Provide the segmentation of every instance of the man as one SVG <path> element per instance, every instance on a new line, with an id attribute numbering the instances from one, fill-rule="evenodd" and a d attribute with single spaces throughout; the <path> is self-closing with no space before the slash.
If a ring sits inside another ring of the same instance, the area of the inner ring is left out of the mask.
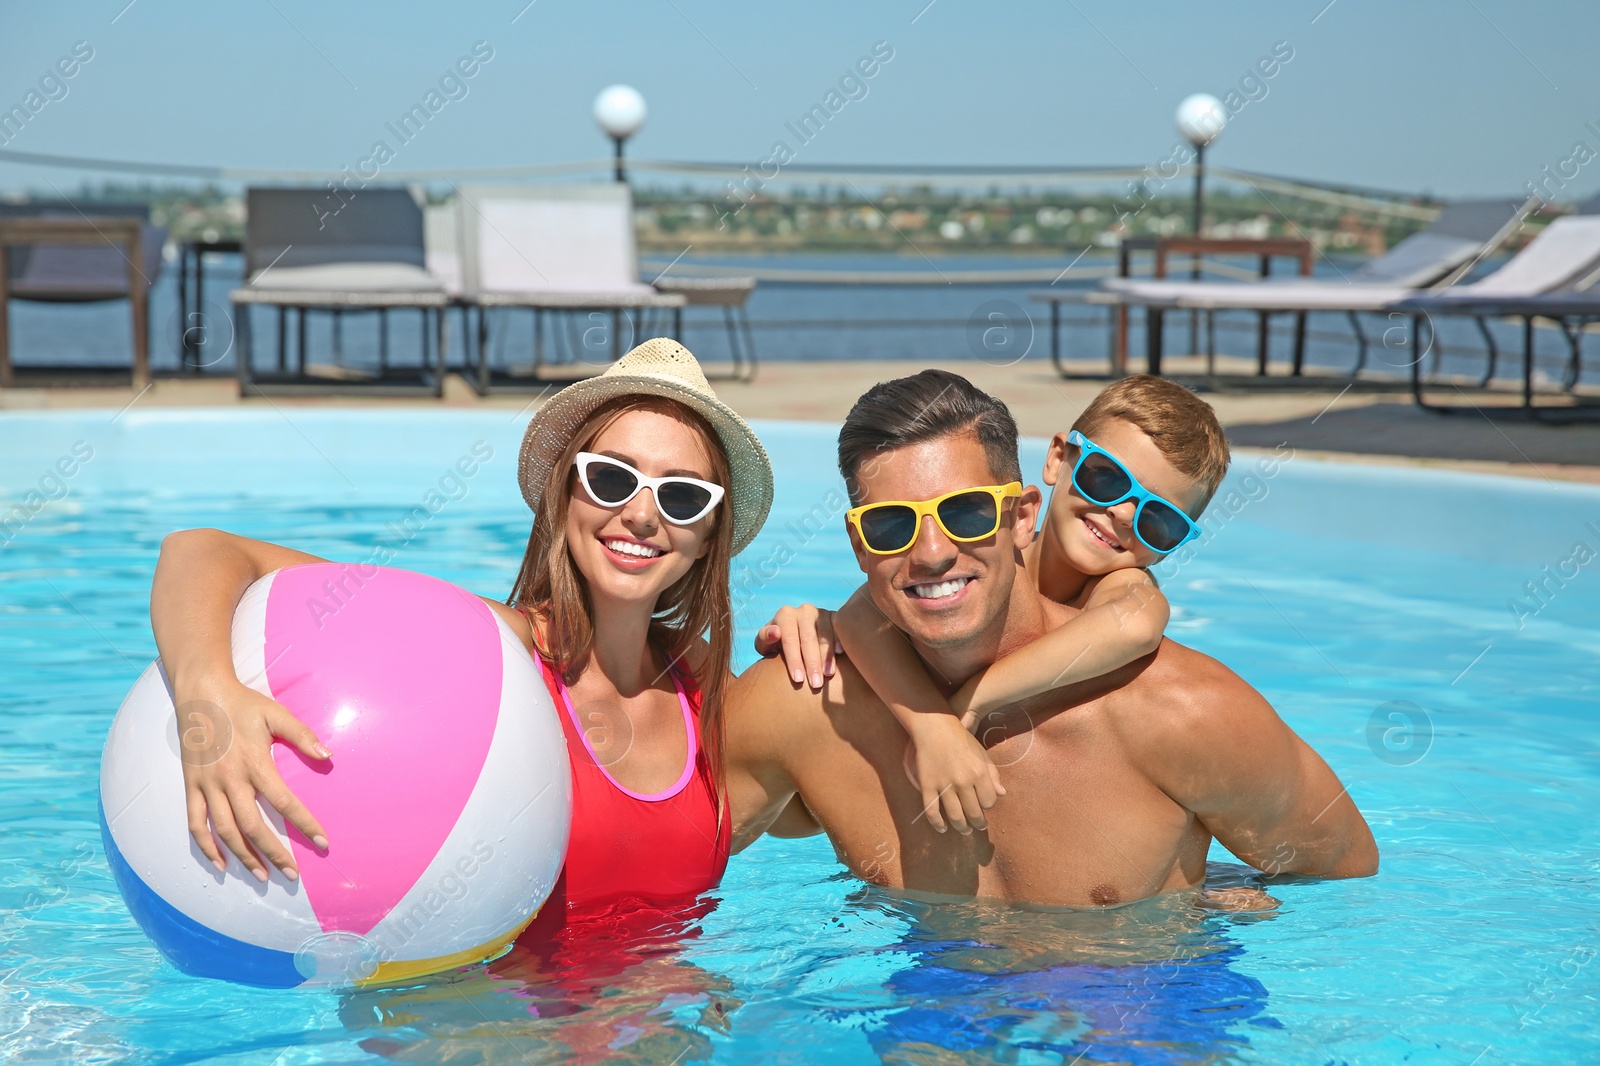
<path id="1" fill-rule="evenodd" d="M 1048 693 L 986 719 L 979 735 L 1005 779 L 1006 797 L 987 814 L 987 830 L 957 837 L 934 831 L 904 764 L 908 737 L 847 660 L 820 692 L 792 683 L 780 660 L 763 660 L 744 674 L 729 697 L 728 789 L 759 816 L 733 826 L 736 851 L 767 829 L 791 836 L 821 828 L 854 875 L 880 885 L 942 895 L 981 896 L 1053 905 L 1108 906 L 1202 884 L 1212 837 L 1259 870 L 1329 877 L 1366 876 L 1377 869 L 1377 851 L 1366 823 L 1327 764 L 1282 722 L 1263 698 L 1222 664 L 1167 639 L 1155 652 L 1103 677 Z M 911 643 L 947 694 L 994 660 L 1064 623 L 1075 612 L 1038 594 L 1021 563 L 1039 516 L 1041 493 L 1031 486 L 1001 502 L 999 527 L 985 540 L 957 541 L 926 514 L 909 549 L 888 555 L 867 552 L 852 528 L 852 542 L 874 603 Z M 1015 425 L 1004 405 L 954 374 L 931 371 L 874 387 L 858 401 L 841 431 L 840 466 L 855 506 L 885 501 L 927 501 L 959 490 L 1020 482 Z"/>

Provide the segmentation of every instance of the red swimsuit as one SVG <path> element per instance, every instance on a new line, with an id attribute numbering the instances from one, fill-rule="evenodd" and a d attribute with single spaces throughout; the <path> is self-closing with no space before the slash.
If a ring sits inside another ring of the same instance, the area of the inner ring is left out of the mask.
<path id="1" fill-rule="evenodd" d="M 635 792 L 616 782 L 597 760 L 566 688 L 552 670 L 540 661 L 567 739 L 572 775 L 572 830 L 561 881 L 567 909 L 583 908 L 621 897 L 682 901 L 717 885 L 724 871 L 730 850 L 731 826 L 727 817 L 718 824 L 715 796 L 699 741 L 699 688 L 686 691 L 676 671 L 672 672 L 687 738 L 687 759 L 678 780 L 665 790 L 648 795 Z"/>
<path id="2" fill-rule="evenodd" d="M 680 778 L 664 791 L 646 796 L 623 787 L 598 763 L 564 685 L 546 663 L 538 659 L 567 741 L 572 783 L 572 825 L 565 865 L 551 896 L 509 954 L 490 966 L 496 974 L 540 983 L 553 979 L 588 987 L 693 934 L 694 925 L 715 903 L 694 898 L 719 884 L 731 850 L 731 818 L 723 817 L 719 828 L 714 786 L 699 738 L 700 691 L 690 678 L 688 686 L 673 672 L 687 737 L 687 758 Z"/>

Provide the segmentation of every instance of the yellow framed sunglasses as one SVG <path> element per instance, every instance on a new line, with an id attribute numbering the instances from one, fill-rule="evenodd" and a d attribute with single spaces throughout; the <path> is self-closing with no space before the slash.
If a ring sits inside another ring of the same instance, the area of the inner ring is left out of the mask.
<path id="1" fill-rule="evenodd" d="M 846 520 L 856 531 L 864 547 L 873 554 L 888 555 L 905 551 L 913 546 L 920 532 L 923 516 L 932 516 L 945 535 L 954 541 L 965 543 L 979 541 L 994 535 L 1000 527 L 1004 499 L 1021 495 L 1022 485 L 1016 481 L 1007 484 L 966 488 L 924 501 L 887 501 L 859 506 L 846 512 Z"/>

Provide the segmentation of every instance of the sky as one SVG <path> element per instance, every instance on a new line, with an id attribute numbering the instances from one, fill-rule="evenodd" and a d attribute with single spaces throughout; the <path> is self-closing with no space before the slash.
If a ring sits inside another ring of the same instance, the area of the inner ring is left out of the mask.
<path id="1" fill-rule="evenodd" d="M 1201 4 L 1190 1 L 763 0 L 459 0 L 448 5 L 401 0 L 362 4 L 323 0 L 115 0 L 37 4 L 0 0 L 0 112 L 33 100 L 38 109 L 20 128 L 0 129 L 0 149 L 129 160 L 243 167 L 333 169 L 369 158 L 379 139 L 395 150 L 394 169 L 553 163 L 604 157 L 611 147 L 591 119 L 593 97 L 610 83 L 631 83 L 646 96 L 650 116 L 627 150 L 640 158 L 760 164 L 782 140 L 800 163 L 1158 166 L 1176 144 L 1172 113 L 1188 93 L 1235 94 L 1236 113 L 1208 156 L 1213 164 L 1323 182 L 1446 196 L 1511 194 L 1564 167 L 1562 198 L 1579 199 L 1600 187 L 1600 165 L 1577 146 L 1600 153 L 1600 4 L 1592 0 L 1288 0 Z M 802 144 L 790 127 L 879 49 L 872 77 L 845 83 L 852 96 L 817 136 Z M 403 145 L 387 128 L 466 59 L 473 76 L 446 83 L 450 94 L 423 130 Z M 0 163 L 0 192 L 77 185 L 81 172 Z"/>

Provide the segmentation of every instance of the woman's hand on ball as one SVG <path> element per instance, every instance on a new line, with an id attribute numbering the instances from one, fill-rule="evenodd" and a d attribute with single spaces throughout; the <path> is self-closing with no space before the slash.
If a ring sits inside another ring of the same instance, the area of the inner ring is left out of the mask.
<path id="1" fill-rule="evenodd" d="M 211 830 L 261 882 L 269 877 L 262 857 L 282 870 L 291 881 L 299 877 L 292 855 L 262 814 L 255 798 L 258 794 L 319 849 L 327 849 L 327 839 L 319 823 L 285 784 L 271 756 L 273 737 L 284 740 L 312 760 L 322 760 L 331 756 L 312 730 L 278 702 L 234 680 L 227 685 L 182 697 L 177 705 L 180 752 L 183 764 L 189 829 L 199 847 L 220 872 L 227 867 Z"/>

